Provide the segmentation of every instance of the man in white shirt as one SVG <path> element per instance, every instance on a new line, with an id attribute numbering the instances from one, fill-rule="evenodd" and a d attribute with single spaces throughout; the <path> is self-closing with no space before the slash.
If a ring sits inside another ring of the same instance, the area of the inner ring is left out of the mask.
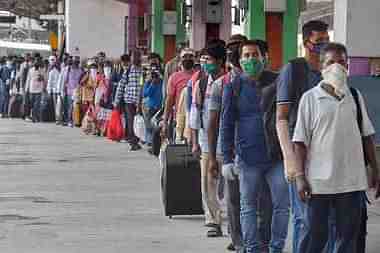
<path id="1" fill-rule="evenodd" d="M 300 173 L 296 177 L 297 190 L 302 201 L 306 202 L 305 215 L 306 225 L 300 243 L 300 252 L 307 253 L 319 253 L 323 251 L 328 238 L 328 218 L 331 213 L 336 217 L 336 253 L 356 253 L 355 246 L 360 224 L 363 196 L 368 187 L 368 182 L 364 157 L 364 150 L 368 161 L 374 171 L 378 172 L 373 139 L 375 132 L 369 117 L 361 94 L 357 91 L 358 106 L 355 101 L 354 94 L 347 85 L 347 50 L 343 45 L 335 43 L 329 43 L 324 49 L 321 55 L 323 80 L 314 88 L 305 93 L 300 102 L 296 127 L 293 139 Z M 377 197 L 379 197 L 379 178 L 377 174 L 374 180 L 369 183 L 376 188 Z M 361 120 L 359 120 L 358 113 L 359 108 L 361 112 Z"/>

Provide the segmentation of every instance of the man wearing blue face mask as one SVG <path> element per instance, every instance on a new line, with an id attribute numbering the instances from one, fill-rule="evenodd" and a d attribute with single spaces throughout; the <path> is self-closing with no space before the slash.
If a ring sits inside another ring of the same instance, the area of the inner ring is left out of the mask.
<path id="1" fill-rule="evenodd" d="M 303 216 L 305 206 L 298 196 L 295 184 L 295 178 L 297 177 L 299 168 L 297 168 L 293 144 L 291 142 L 297 117 L 297 110 L 300 99 L 304 92 L 316 86 L 321 79 L 320 66 L 320 53 L 322 48 L 329 42 L 328 25 L 320 21 L 311 21 L 303 25 L 302 29 L 305 52 L 305 58 L 300 58 L 293 60 L 282 69 L 277 82 L 277 91 L 276 122 L 277 133 L 281 148 L 286 177 L 289 183 L 289 187 L 290 199 L 293 219 L 293 241 L 292 245 L 293 253 L 305 253 L 298 250 L 300 238 L 306 225 Z M 332 252 L 333 245 L 330 245 L 328 253 Z"/>
<path id="2" fill-rule="evenodd" d="M 268 153 L 263 124 L 263 112 L 261 107 L 260 78 L 265 68 L 263 56 L 260 50 L 260 44 L 256 41 L 245 41 L 240 48 L 240 63 L 243 73 L 235 77 L 231 84 L 224 86 L 221 130 L 223 161 L 223 171 L 229 171 L 239 176 L 240 181 L 241 213 L 240 218 L 245 249 L 247 253 L 258 253 L 263 247 L 262 242 L 257 239 L 257 198 L 261 190 L 261 185 L 264 180 L 268 183 L 271 193 L 273 207 L 272 224 L 273 229 L 269 248 L 271 253 L 278 253 L 283 251 L 287 235 L 289 214 L 289 196 L 287 192 L 287 184 L 285 180 L 283 165 L 281 161 L 272 161 Z M 234 164 L 234 155 L 238 158 Z"/>

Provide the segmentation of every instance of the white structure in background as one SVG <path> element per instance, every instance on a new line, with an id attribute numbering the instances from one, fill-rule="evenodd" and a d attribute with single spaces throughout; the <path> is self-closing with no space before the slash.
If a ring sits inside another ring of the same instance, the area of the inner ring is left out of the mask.
<path id="1" fill-rule="evenodd" d="M 380 57 L 380 43 L 378 43 L 380 36 L 380 28 L 379 30 L 380 17 L 379 13 L 380 7 L 380 0 L 340 0 L 335 2 L 335 10 L 336 10 L 334 18 L 335 28 L 335 37 L 336 41 L 345 44 L 352 57 Z"/>
<path id="2" fill-rule="evenodd" d="M 125 51 L 125 22 L 128 11 L 128 4 L 113 0 L 66 0 L 65 4 L 66 42 L 66 51 L 69 53 L 75 53 L 79 51 L 83 58 L 91 57 L 100 51 L 104 51 L 108 57 L 117 58 Z"/>
<path id="3" fill-rule="evenodd" d="M 8 30 L 9 32 L 9 28 L 12 28 L 13 32 L 13 34 L 21 33 L 23 36 L 20 37 L 26 38 L 25 39 L 29 37 L 29 29 L 34 32 L 42 32 L 46 31 L 46 30 L 42 28 L 37 20 L 28 18 L 26 17 L 18 17 L 20 16 L 16 17 L 16 23 L 14 24 L 8 24 L 0 23 L 0 29 L 3 30 Z M 0 11 L 0 16 L 13 16 L 15 15 L 11 13 L 6 11 Z M 7 39 L 9 38 L 3 37 L 0 39 Z M 14 37 L 18 37 L 20 36 L 16 36 Z M 35 41 L 38 42 L 40 41 Z"/>

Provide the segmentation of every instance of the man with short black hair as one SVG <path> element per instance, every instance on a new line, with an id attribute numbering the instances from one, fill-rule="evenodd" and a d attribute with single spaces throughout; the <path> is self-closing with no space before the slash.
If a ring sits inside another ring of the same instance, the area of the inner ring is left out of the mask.
<path id="1" fill-rule="evenodd" d="M 226 179 L 232 179 L 239 175 L 240 182 L 241 212 L 240 216 L 245 250 L 249 253 L 257 252 L 263 248 L 262 242 L 257 239 L 257 198 L 261 191 L 261 183 L 265 180 L 270 187 L 273 205 L 272 226 L 276 230 L 272 230 L 271 241 L 269 246 L 270 252 L 283 252 L 287 235 L 289 214 L 289 196 L 285 179 L 282 161 L 273 161 L 269 155 L 268 148 L 266 142 L 263 121 L 264 114 L 261 105 L 261 95 L 259 91 L 259 80 L 264 68 L 264 60 L 259 45 L 256 41 L 245 41 L 240 48 L 240 63 L 243 73 L 235 77 L 230 85 L 224 86 L 221 130 L 223 159 L 223 174 Z"/>
<path id="2" fill-rule="evenodd" d="M 307 225 L 303 228 L 304 233 L 299 244 L 299 250 L 303 253 L 318 253 L 323 251 L 327 242 L 330 233 L 335 233 L 329 230 L 329 216 L 334 215 L 336 224 L 336 241 L 334 253 L 356 253 L 356 244 L 360 226 L 363 201 L 369 183 L 376 188 L 376 197 L 380 197 L 380 183 L 373 139 L 375 132 L 368 115 L 364 101 L 359 91 L 348 87 L 348 57 L 346 48 L 342 44 L 330 43 L 325 46 L 321 53 L 322 67 L 322 81 L 315 87 L 305 93 L 300 100 L 297 122 L 293 137 L 298 164 L 296 183 L 299 196 L 306 206 L 304 213 Z M 368 180 L 364 157 L 368 158 L 368 163 L 375 173 L 373 180 Z"/>
<path id="3" fill-rule="evenodd" d="M 201 175 L 202 193 L 203 205 L 205 213 L 205 225 L 211 228 L 207 233 L 207 237 L 217 237 L 222 236 L 222 231 L 221 227 L 222 219 L 221 215 L 222 211 L 217 197 L 218 181 L 220 184 L 220 173 L 213 175 L 209 172 L 209 155 L 208 134 L 207 136 L 209 115 L 208 107 L 210 102 L 211 94 L 211 89 L 214 81 L 224 74 L 224 70 L 226 55 L 225 42 L 221 40 L 212 40 L 207 43 L 206 52 L 207 52 L 204 56 L 205 64 L 204 62 L 203 70 L 205 71 L 204 75 L 195 82 L 194 86 L 192 104 L 190 114 L 190 127 L 192 130 L 192 137 L 193 153 L 201 153 Z"/>
<path id="4" fill-rule="evenodd" d="M 277 94 L 276 121 L 277 133 L 281 147 L 286 176 L 289 182 L 290 199 L 293 218 L 293 253 L 301 253 L 298 248 L 301 234 L 302 234 L 302 227 L 306 226 L 303 219 L 304 205 L 299 199 L 294 182 L 298 172 L 293 145 L 291 141 L 297 117 L 298 104 L 301 97 L 304 92 L 316 86 L 321 79 L 320 66 L 320 53 L 322 48 L 329 42 L 328 25 L 320 21 L 311 21 L 303 25 L 303 41 L 306 53 L 305 58 L 300 58 L 292 61 L 282 69 L 277 82 Z"/>

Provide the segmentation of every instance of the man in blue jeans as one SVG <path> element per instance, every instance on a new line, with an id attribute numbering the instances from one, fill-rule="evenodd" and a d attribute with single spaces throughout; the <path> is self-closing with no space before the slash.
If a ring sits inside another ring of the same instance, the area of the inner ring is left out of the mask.
<path id="1" fill-rule="evenodd" d="M 303 80 L 292 80 L 295 76 L 295 65 L 291 63 L 287 64 L 281 71 L 280 75 L 277 82 L 277 118 L 276 123 L 277 131 L 282 151 L 286 177 L 289 182 L 289 188 L 291 208 L 293 224 L 293 244 L 292 242 L 293 253 L 305 253 L 299 251 L 298 247 L 302 230 L 305 225 L 303 221 L 304 204 L 299 199 L 295 185 L 295 178 L 297 174 L 295 160 L 295 155 L 293 145 L 291 141 L 297 117 L 297 109 L 300 97 L 302 92 L 297 97 L 293 96 L 292 87 L 296 87 L 300 90 L 304 92 L 316 86 L 321 79 L 320 66 L 320 55 L 321 49 L 329 40 L 328 29 L 328 25 L 320 21 L 311 21 L 303 25 L 303 38 L 305 51 L 304 66 L 303 73 L 297 73 L 297 79 Z M 326 253 L 332 253 L 331 248 Z"/>
<path id="2" fill-rule="evenodd" d="M 266 179 L 271 191 L 273 207 L 272 225 L 273 229 L 269 248 L 271 253 L 278 253 L 283 251 L 287 235 L 289 214 L 289 197 L 282 162 L 272 162 L 269 156 L 266 144 L 263 122 L 263 113 L 260 105 L 261 99 L 258 89 L 258 78 L 264 69 L 264 60 L 258 41 L 245 41 L 240 48 L 240 63 L 243 73 L 234 78 L 231 84 L 224 86 L 221 130 L 223 161 L 223 170 L 239 176 L 240 180 L 241 208 L 241 222 L 244 246 L 247 253 L 259 253 L 262 246 L 257 239 L 257 196 L 261 190 L 262 182 Z M 236 154 L 238 158 L 235 165 L 233 160 Z"/>
<path id="3" fill-rule="evenodd" d="M 356 244 L 360 227 L 363 196 L 363 191 L 367 190 L 369 181 L 376 189 L 376 197 L 379 197 L 379 186 L 378 169 L 373 138 L 375 132 L 368 115 L 365 103 L 359 91 L 350 89 L 347 84 L 348 68 L 348 54 L 344 45 L 336 43 L 329 43 L 324 48 L 321 55 L 322 71 L 323 80 L 315 87 L 304 94 L 300 101 L 296 126 L 293 137 L 297 162 L 297 166 L 301 169 L 297 172 L 296 183 L 299 197 L 305 204 L 305 229 L 299 244 L 299 250 L 303 253 L 321 253 L 325 247 L 330 233 L 329 228 L 329 217 L 333 214 L 336 224 L 336 237 L 334 253 L 357 253 Z M 374 180 L 368 180 L 364 157 L 366 157 L 370 166 L 374 171 L 375 176 Z"/>

